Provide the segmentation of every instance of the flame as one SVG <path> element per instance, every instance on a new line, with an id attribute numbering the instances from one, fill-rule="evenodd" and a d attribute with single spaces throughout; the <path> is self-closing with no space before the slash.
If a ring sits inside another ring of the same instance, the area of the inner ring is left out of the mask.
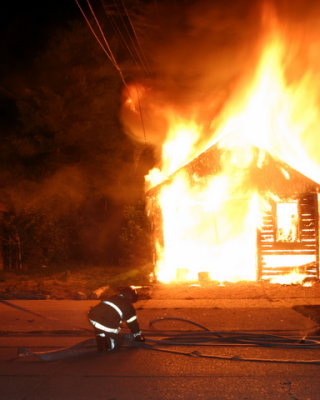
<path id="1" fill-rule="evenodd" d="M 159 197 L 163 219 L 163 230 L 164 244 L 157 265 L 157 276 L 160 281 L 167 282 L 178 280 L 197 280 L 200 272 L 208 272 L 210 280 L 225 281 L 252 280 L 256 278 L 255 262 L 257 257 L 254 252 L 243 251 L 243 242 L 249 248 L 255 248 L 256 240 L 256 232 L 259 204 L 257 196 L 249 198 L 235 198 L 231 193 L 235 184 L 225 175 L 220 175 L 208 182 L 191 185 L 187 175 L 182 171 L 170 185 L 163 188 Z M 229 220 L 237 223 L 225 223 Z M 160 248 L 159 241 L 156 247 Z"/>
<path id="2" fill-rule="evenodd" d="M 294 270 L 293 272 L 275 277 L 270 278 L 270 283 L 274 283 L 291 285 L 294 284 L 301 284 L 304 286 L 310 286 L 310 283 L 304 280 L 306 278 L 305 274 L 300 273 L 299 270 Z"/>
<path id="3" fill-rule="evenodd" d="M 318 94 L 316 86 L 317 78 L 308 70 L 300 81 L 290 85 L 286 83 L 284 67 L 282 61 L 285 57 L 285 41 L 281 36 L 280 32 L 274 32 L 267 37 L 264 51 L 254 79 L 246 93 L 241 92 L 241 97 L 245 97 L 244 101 L 235 100 L 225 111 L 221 121 L 218 135 L 220 139 L 219 145 L 223 147 L 233 147 L 236 141 L 244 146 L 254 145 L 271 153 L 305 175 L 317 182 L 320 182 L 320 169 L 315 158 L 314 162 L 304 148 L 303 137 L 308 135 L 312 130 L 316 130 L 316 125 L 319 120 Z"/>
<path id="4" fill-rule="evenodd" d="M 219 117 L 214 119 L 209 128 L 210 140 L 203 142 L 204 128 L 195 116 L 188 118 L 182 113 L 166 109 L 168 126 L 162 150 L 161 168 L 152 169 L 146 178 L 148 188 L 166 181 L 154 194 L 161 209 L 162 225 L 162 235 L 155 237 L 156 253 L 156 273 L 158 280 L 164 282 L 197 280 L 200 274 L 205 272 L 211 280 L 222 282 L 227 281 L 255 280 L 257 276 L 257 254 L 256 235 L 263 213 L 268 207 L 265 197 L 250 183 L 248 172 L 252 166 L 259 168 L 263 165 L 266 151 L 316 182 L 320 183 L 320 166 L 308 140 L 317 128 L 320 110 L 318 106 L 319 95 L 315 73 L 310 69 L 298 77 L 288 78 L 288 51 L 289 43 L 273 19 L 270 30 L 264 37 L 260 59 L 250 81 L 239 86 Z M 212 145 L 221 150 L 220 171 L 204 176 L 181 168 Z M 279 264 L 298 266 L 315 261 L 308 256 L 303 259 L 279 259 Z M 285 276 L 279 283 L 302 282 L 306 275 L 299 272 Z M 283 228 L 283 235 L 293 235 L 289 241 L 296 238 L 294 220 Z M 289 216 L 283 213 L 280 221 L 284 226 Z M 284 179 L 291 180 L 287 170 L 283 170 Z M 287 211 L 292 214 L 295 206 L 293 202 Z M 257 160 L 256 152 L 257 147 L 261 151 Z"/>

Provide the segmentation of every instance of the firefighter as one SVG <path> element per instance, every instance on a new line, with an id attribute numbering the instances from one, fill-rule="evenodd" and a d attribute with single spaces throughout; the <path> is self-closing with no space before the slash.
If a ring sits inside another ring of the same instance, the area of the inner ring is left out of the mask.
<path id="1" fill-rule="evenodd" d="M 135 309 L 133 305 L 138 299 L 137 291 L 129 286 L 124 288 L 120 288 L 118 294 L 103 300 L 97 305 L 92 308 L 88 313 L 89 321 L 94 328 L 96 337 L 97 349 L 99 352 L 106 351 L 113 351 L 122 344 L 122 336 L 120 333 L 122 325 L 124 321 L 132 334 L 133 339 L 138 342 L 144 342 L 145 340 L 141 330 L 140 330 Z"/>

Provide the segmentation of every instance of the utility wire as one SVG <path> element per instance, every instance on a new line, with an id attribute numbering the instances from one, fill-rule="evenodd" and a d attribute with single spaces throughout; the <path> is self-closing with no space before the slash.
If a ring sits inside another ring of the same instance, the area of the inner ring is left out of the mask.
<path id="1" fill-rule="evenodd" d="M 127 84 L 124 78 L 122 71 L 117 62 L 114 56 L 107 40 L 103 32 L 100 24 L 94 12 L 89 0 L 87 0 L 88 5 L 96 23 L 101 34 L 106 47 L 104 45 L 96 33 L 83 9 L 78 1 L 79 0 L 75 0 L 75 1 L 83 16 L 93 35 L 108 58 L 119 73 L 121 79 L 124 85 L 127 86 Z"/>
<path id="2" fill-rule="evenodd" d="M 137 94 L 138 104 L 140 119 L 141 124 L 143 132 L 144 140 L 146 146 L 147 141 L 146 140 L 146 131 L 143 116 L 142 111 L 140 98 L 140 94 L 138 89 L 135 85 L 136 92 Z"/>
<path id="3" fill-rule="evenodd" d="M 110 11 L 107 13 L 104 6 L 103 7 L 106 15 L 111 22 L 115 32 L 116 32 L 124 46 L 127 50 L 131 57 L 134 63 L 146 74 L 148 74 L 148 69 L 146 65 L 146 62 L 142 54 L 142 50 L 137 36 L 135 33 L 135 29 L 130 17 L 129 13 L 123 1 L 121 1 L 121 6 L 117 1 L 113 1 L 109 8 Z M 121 25 L 121 28 L 119 25 L 116 18 L 113 18 L 113 14 L 117 15 Z M 141 51 L 138 51 L 140 47 Z M 123 17 L 124 14 L 126 18 Z"/>
<path id="4" fill-rule="evenodd" d="M 108 51 L 106 50 L 101 41 L 98 37 L 91 24 L 83 9 L 78 1 L 79 0 L 75 0 L 76 3 L 80 11 L 93 35 L 97 41 L 104 52 L 107 56 L 111 62 L 113 62 L 112 58 Z"/>
<path id="5" fill-rule="evenodd" d="M 127 89 L 130 95 L 130 89 L 124 77 L 124 75 L 113 54 L 112 50 L 100 24 L 98 19 L 91 5 L 90 0 L 87 0 L 87 3 L 94 20 L 98 27 L 99 32 L 103 39 L 103 43 L 99 38 L 82 7 L 81 6 L 78 0 L 75 1 L 92 33 L 102 49 L 118 72 L 122 81 L 124 85 Z M 146 136 L 146 131 L 143 117 L 139 91 L 137 87 L 135 87 L 137 95 L 139 112 L 141 125 L 145 144 L 147 143 Z M 121 35 L 120 29 L 119 34 Z"/>
<path id="6" fill-rule="evenodd" d="M 139 62 L 135 56 L 135 55 L 131 48 L 128 44 L 121 30 L 116 22 L 112 16 L 113 15 L 108 15 L 106 12 L 106 14 L 108 18 L 109 19 L 114 31 L 115 31 L 126 48 L 132 59 L 137 66 L 141 67 L 139 64 Z"/>
<path id="7" fill-rule="evenodd" d="M 87 0 L 87 3 L 91 13 L 98 27 L 100 33 L 102 37 L 107 49 L 110 56 L 110 59 L 113 63 L 116 68 L 120 71 L 120 67 L 118 65 L 114 56 L 107 40 L 101 26 L 95 13 L 93 9 L 89 0 Z"/>
<path id="8" fill-rule="evenodd" d="M 135 64 L 140 67 L 139 62 L 133 51 L 130 46 L 126 40 L 124 35 L 116 22 L 112 16 L 111 15 L 110 19 L 114 28 L 115 32 L 116 31 L 127 50 Z"/>
<path id="9" fill-rule="evenodd" d="M 114 56 L 110 46 L 106 37 L 104 33 L 93 9 L 91 5 L 90 0 L 87 0 L 87 3 L 91 12 L 98 27 L 104 41 L 105 45 L 106 45 L 111 57 L 113 64 L 118 71 L 120 75 L 121 79 L 125 86 L 127 86 L 127 84 L 124 78 L 124 77 L 123 73 Z"/>
<path id="10" fill-rule="evenodd" d="M 135 40 L 132 40 L 134 48 L 140 60 L 141 64 L 147 73 L 150 73 L 148 63 L 145 56 L 139 39 L 135 29 L 134 25 L 130 16 L 127 8 L 123 0 L 120 0 L 130 25 L 132 31 L 134 35 Z"/>

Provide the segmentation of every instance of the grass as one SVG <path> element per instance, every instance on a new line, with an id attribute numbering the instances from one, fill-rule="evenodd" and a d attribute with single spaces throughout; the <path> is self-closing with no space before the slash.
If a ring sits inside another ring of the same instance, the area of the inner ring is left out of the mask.
<path id="1" fill-rule="evenodd" d="M 51 271 L 47 268 L 36 271 L 20 271 L 16 272 L 6 271 L 1 271 L 0 278 L 0 298 L 7 298 L 41 296 L 60 299 L 65 298 L 94 298 L 94 291 L 102 287 L 107 286 L 111 292 L 116 288 L 120 286 L 135 285 L 145 285 L 149 283 L 148 277 L 150 272 L 150 265 L 137 268 L 126 269 L 117 267 L 107 266 L 78 267 L 67 268 L 63 271 Z"/>

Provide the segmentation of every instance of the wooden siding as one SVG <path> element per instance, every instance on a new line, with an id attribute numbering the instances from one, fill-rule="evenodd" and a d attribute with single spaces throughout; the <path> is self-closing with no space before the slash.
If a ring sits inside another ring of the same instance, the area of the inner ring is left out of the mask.
<path id="1" fill-rule="evenodd" d="M 277 223 L 276 219 L 275 206 L 269 212 L 264 215 L 262 225 L 258 231 L 257 240 L 258 270 L 258 279 L 265 279 L 280 275 L 287 274 L 294 271 L 306 275 L 306 278 L 312 278 L 319 279 L 319 238 L 318 215 L 318 201 L 316 193 L 300 195 L 297 199 L 299 216 L 298 229 L 298 240 L 294 242 L 280 242 L 276 241 L 276 229 Z M 270 259 L 274 256 L 288 256 L 313 256 L 313 261 L 307 263 L 303 263 L 297 267 L 288 265 L 280 266 L 270 264 Z M 266 261 L 268 259 L 268 266 Z"/>

